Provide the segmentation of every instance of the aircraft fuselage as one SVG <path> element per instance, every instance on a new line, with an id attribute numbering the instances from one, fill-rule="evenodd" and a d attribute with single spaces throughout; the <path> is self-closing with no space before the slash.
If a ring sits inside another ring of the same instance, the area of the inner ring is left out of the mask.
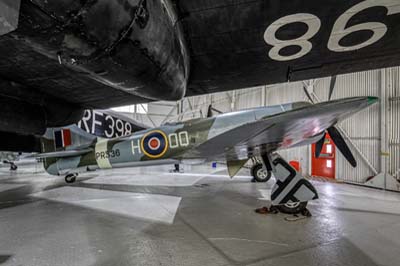
<path id="1" fill-rule="evenodd" d="M 92 151 L 80 157 L 72 158 L 46 159 L 45 166 L 48 172 L 55 175 L 67 173 L 71 168 L 108 169 L 127 166 L 142 166 L 149 165 L 178 163 L 182 161 L 194 161 L 204 159 L 204 155 L 196 154 L 196 148 L 211 139 L 233 129 L 252 122 L 274 115 L 310 105 L 308 103 L 301 102 L 295 103 L 251 109 L 237 112 L 229 113 L 206 119 L 197 119 L 184 122 L 164 125 L 160 127 L 133 133 L 131 136 L 109 139 L 97 138 L 91 145 Z M 223 154 L 215 153 L 216 154 L 209 153 L 207 160 L 223 158 Z M 45 150 L 50 150 L 54 145 L 52 140 L 44 140 Z M 76 129 L 71 129 L 73 134 Z"/>

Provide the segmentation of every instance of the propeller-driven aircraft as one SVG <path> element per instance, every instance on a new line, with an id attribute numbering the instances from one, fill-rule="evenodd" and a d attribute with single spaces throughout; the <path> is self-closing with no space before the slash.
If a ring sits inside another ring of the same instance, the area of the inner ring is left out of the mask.
<path id="1" fill-rule="evenodd" d="M 273 205 L 298 211 L 304 208 L 309 200 L 318 199 L 318 194 L 313 186 L 278 154 L 279 150 L 315 143 L 321 143 L 326 131 L 330 132 L 335 143 L 351 164 L 355 167 L 355 160 L 335 125 L 357 112 L 379 101 L 374 97 L 358 97 L 331 101 L 315 104 L 300 102 L 258 108 L 223 114 L 213 117 L 203 118 L 172 124 L 168 124 L 155 128 L 141 130 L 127 136 L 105 139 L 94 136 L 75 126 L 48 129 L 41 141 L 42 152 L 34 157 L 43 158 L 46 171 L 53 175 L 63 175 L 68 183 L 75 182 L 78 173 L 86 171 L 132 166 L 147 166 L 182 163 L 199 163 L 218 160 L 226 160 L 230 177 L 234 177 L 250 158 L 260 157 L 263 164 L 254 166 L 260 168 L 265 172 L 272 172 L 277 181 L 272 191 L 271 200 Z M 252 171 L 257 175 L 263 171 Z"/>

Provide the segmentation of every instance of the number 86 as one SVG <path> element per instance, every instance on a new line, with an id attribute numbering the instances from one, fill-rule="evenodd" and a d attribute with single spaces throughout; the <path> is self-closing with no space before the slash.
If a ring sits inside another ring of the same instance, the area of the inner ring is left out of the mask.
<path id="1" fill-rule="evenodd" d="M 321 27 L 321 20 L 313 14 L 300 13 L 298 14 L 290 15 L 282 18 L 276 21 L 267 28 L 264 35 L 264 39 L 268 45 L 273 46 L 269 52 L 269 57 L 274 60 L 279 61 L 287 61 L 300 58 L 309 53 L 312 49 L 312 44 L 309 40 L 316 35 Z M 368 22 L 346 28 L 347 25 L 351 18 L 363 10 L 373 7 L 382 6 L 388 9 L 387 15 L 391 15 L 400 13 L 400 4 L 398 0 L 366 0 L 354 6 L 341 15 L 335 23 L 330 37 L 328 43 L 328 49 L 334 52 L 342 52 L 358 50 L 373 44 L 383 38 L 387 31 L 387 26 L 379 22 Z M 305 23 L 308 27 L 307 32 L 301 37 L 291 40 L 281 40 L 276 37 L 276 33 L 281 27 L 296 22 L 300 22 Z M 359 44 L 348 46 L 344 46 L 340 44 L 341 40 L 348 35 L 363 30 L 373 31 L 373 35 L 367 40 Z M 284 56 L 280 54 L 281 49 L 291 46 L 298 46 L 302 49 L 293 55 Z"/>

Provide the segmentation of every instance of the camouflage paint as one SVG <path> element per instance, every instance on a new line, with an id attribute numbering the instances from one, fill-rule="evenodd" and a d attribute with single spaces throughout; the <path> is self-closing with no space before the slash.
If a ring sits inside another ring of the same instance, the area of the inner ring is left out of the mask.
<path id="1" fill-rule="evenodd" d="M 76 126 L 70 126 L 74 145 L 64 150 L 74 149 L 86 143 L 92 148 L 93 151 L 78 157 L 81 159 L 72 161 L 64 158 L 48 158 L 44 160 L 45 169 L 51 174 L 56 175 L 65 174 L 76 169 L 88 168 L 93 169 L 99 168 L 102 169 L 109 169 L 121 165 L 138 162 L 151 162 L 162 163 L 162 161 L 170 159 L 180 161 L 182 160 L 199 159 L 195 152 L 190 153 L 194 148 L 220 134 L 247 123 L 269 116 L 289 110 L 293 107 L 291 104 L 277 106 L 265 107 L 226 114 L 215 117 L 204 119 L 196 119 L 180 123 L 173 124 L 169 124 L 156 128 L 136 132 L 129 136 L 111 139 L 91 137 Z M 159 134 L 165 140 L 161 152 L 152 154 L 147 151 L 149 144 L 148 136 L 155 133 Z M 43 152 L 51 152 L 55 151 L 53 131 L 58 129 L 50 129 L 42 139 L 42 148 Z"/>
<path id="2" fill-rule="evenodd" d="M 168 124 L 152 129 L 148 129 L 136 132 L 129 136 L 110 139 L 102 139 L 86 133 L 76 126 L 70 126 L 72 145 L 64 149 L 67 155 L 62 158 L 55 158 L 45 159 L 45 168 L 50 174 L 57 175 L 72 173 L 82 170 L 107 169 L 117 167 L 168 164 L 189 160 L 206 160 L 225 159 L 229 161 L 236 161 L 243 160 L 266 152 L 270 153 L 279 149 L 285 149 L 290 147 L 310 144 L 319 140 L 322 132 L 339 121 L 369 106 L 372 102 L 366 97 L 358 97 L 339 100 L 312 105 L 302 102 L 252 109 L 225 114 L 211 118 L 190 120 L 182 123 Z M 54 143 L 54 130 L 60 129 L 49 129 L 42 140 L 42 148 L 44 153 L 49 153 L 56 151 Z M 74 157 L 68 155 L 67 151 L 73 154 L 81 154 Z M 82 155 L 83 150 L 88 152 Z"/>

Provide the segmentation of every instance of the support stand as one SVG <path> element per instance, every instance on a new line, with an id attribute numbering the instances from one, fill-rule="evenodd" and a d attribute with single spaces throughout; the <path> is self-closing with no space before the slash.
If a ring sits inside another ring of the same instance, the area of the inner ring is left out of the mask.
<path id="1" fill-rule="evenodd" d="M 276 206 L 289 204 L 294 206 L 298 203 L 303 203 L 312 200 L 318 199 L 318 194 L 316 190 L 312 184 L 307 180 L 279 155 L 280 154 L 275 153 L 270 156 L 262 156 L 263 161 L 265 165 L 270 165 L 272 169 L 274 175 L 276 179 L 276 183 L 272 189 L 271 198 L 272 205 L 276 205 Z"/>

